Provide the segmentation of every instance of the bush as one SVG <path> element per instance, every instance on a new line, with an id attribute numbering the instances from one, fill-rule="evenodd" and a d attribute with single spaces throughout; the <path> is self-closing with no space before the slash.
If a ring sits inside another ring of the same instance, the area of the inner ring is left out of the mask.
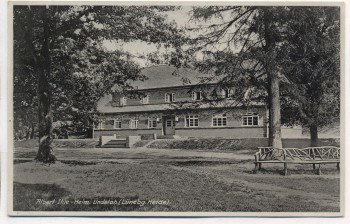
<path id="1" fill-rule="evenodd" d="M 255 150 L 260 147 L 268 146 L 268 138 L 247 138 L 245 139 L 183 139 L 179 140 L 179 139 L 174 140 L 170 139 L 166 140 L 157 140 L 146 147 L 150 148 L 176 149 L 201 150 L 225 150 L 229 151 L 246 150 Z M 288 148 L 292 147 L 299 148 L 309 147 L 310 141 L 309 139 L 283 139 L 283 147 Z M 339 146 L 340 142 L 339 139 L 319 139 L 319 146 Z"/>
<path id="2" fill-rule="evenodd" d="M 134 148 L 143 147 L 147 144 L 153 140 L 143 140 L 136 142 L 133 146 Z"/>
<path id="3" fill-rule="evenodd" d="M 175 140 L 158 140 L 152 143 L 147 147 L 151 148 L 155 148 L 178 149 L 202 150 L 204 149 L 217 150 L 222 150 L 233 151 L 240 150 L 255 149 L 260 146 L 264 146 L 267 145 L 267 139 L 263 138 L 257 138 L 255 139 L 197 139 Z"/>

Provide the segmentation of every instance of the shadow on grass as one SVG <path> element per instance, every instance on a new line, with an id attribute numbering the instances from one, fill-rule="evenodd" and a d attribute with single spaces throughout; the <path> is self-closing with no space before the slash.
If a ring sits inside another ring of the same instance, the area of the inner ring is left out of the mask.
<path id="1" fill-rule="evenodd" d="M 105 197 L 87 198 L 74 198 L 69 191 L 55 184 L 26 184 L 14 182 L 13 200 L 13 205 L 14 211 L 138 211 L 153 210 L 158 206 L 147 204 L 147 200 L 141 200 L 136 196 L 125 198 L 129 201 L 145 201 L 144 207 L 139 204 L 117 204 L 118 201 L 123 200 L 118 197 L 103 198 Z M 64 200 L 67 204 L 61 204 Z M 44 201 L 47 203 L 40 203 Z"/>
<path id="2" fill-rule="evenodd" d="M 81 166 L 90 165 L 94 165 L 98 164 L 98 162 L 92 161 L 88 161 L 72 160 L 61 160 L 60 162 L 64 164 L 66 164 L 72 166 Z"/>
<path id="3" fill-rule="evenodd" d="M 168 163 L 171 165 L 178 166 L 213 166 L 224 165 L 239 164 L 243 164 L 251 162 L 251 160 L 187 160 L 183 161 L 177 161 Z"/>
<path id="4" fill-rule="evenodd" d="M 214 161 L 196 160 L 187 161 L 189 160 L 185 161 L 178 161 L 169 163 L 172 165 L 179 166 L 213 166 L 227 164 L 235 164 L 238 162 L 234 161 Z"/>
<path id="5" fill-rule="evenodd" d="M 91 165 L 95 165 L 99 163 L 100 162 L 94 161 L 89 161 L 73 160 L 60 160 L 58 161 L 62 163 L 71 166 L 80 166 Z M 14 159 L 14 164 L 18 164 L 32 162 L 35 160 L 33 159 Z M 38 163 L 40 163 L 39 161 Z"/>
<path id="6" fill-rule="evenodd" d="M 24 163 L 31 162 L 34 160 L 32 159 L 24 159 L 26 160 L 22 159 L 20 160 L 18 159 L 14 159 L 13 162 L 15 164 L 19 164 Z"/>
<path id="7" fill-rule="evenodd" d="M 284 171 L 282 169 L 274 168 L 267 169 L 263 168 L 262 168 L 259 170 L 250 169 L 252 170 L 246 170 L 242 171 L 243 173 L 252 174 L 273 174 L 277 175 L 284 176 Z"/>
<path id="8" fill-rule="evenodd" d="M 14 154 L 14 158 L 30 158 L 34 159 L 36 157 L 37 153 L 36 151 L 34 152 L 35 151 L 30 151 L 16 152 L 15 150 Z"/>
<path id="9" fill-rule="evenodd" d="M 283 168 L 283 164 L 280 168 L 276 167 L 261 168 L 260 170 L 256 171 L 252 168 L 251 170 L 245 170 L 241 171 L 244 173 L 251 174 L 275 174 L 283 176 L 285 176 Z M 314 175 L 319 176 L 317 170 L 312 168 L 302 167 L 292 167 L 294 168 L 290 168 L 289 167 L 287 176 L 294 175 Z M 339 175 L 339 171 L 335 168 L 328 167 L 326 168 L 322 168 L 322 173 L 321 178 L 322 176 L 323 175 Z"/>

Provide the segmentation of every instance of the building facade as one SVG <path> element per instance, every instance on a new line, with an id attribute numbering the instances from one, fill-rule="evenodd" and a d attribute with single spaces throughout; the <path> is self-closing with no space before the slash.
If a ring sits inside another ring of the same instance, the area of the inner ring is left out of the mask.
<path id="1" fill-rule="evenodd" d="M 191 78 L 191 84 L 184 84 L 182 75 L 174 75 L 175 68 L 168 66 L 156 66 L 147 68 L 142 71 L 147 78 L 144 82 L 137 82 L 133 83 L 135 90 L 132 94 L 117 91 L 112 94 L 107 95 L 98 102 L 99 122 L 95 125 L 94 132 L 94 137 L 113 135 L 125 137 L 126 136 L 148 135 L 154 133 L 158 136 L 205 137 L 236 138 L 242 138 L 267 137 L 267 110 L 265 105 L 261 104 L 256 104 L 253 106 L 246 106 L 234 104 L 235 89 L 216 89 L 214 83 L 204 85 L 194 79 L 201 75 L 193 71 L 184 69 L 181 71 L 187 78 Z M 216 97 L 220 99 L 220 103 L 208 103 L 206 93 L 216 91 Z"/>

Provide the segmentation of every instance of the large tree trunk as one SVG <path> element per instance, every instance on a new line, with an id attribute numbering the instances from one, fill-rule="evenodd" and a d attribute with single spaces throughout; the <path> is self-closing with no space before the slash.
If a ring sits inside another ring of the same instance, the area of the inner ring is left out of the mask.
<path id="1" fill-rule="evenodd" d="M 29 126 L 26 130 L 26 134 L 25 138 L 27 141 L 30 137 L 30 129 Z"/>
<path id="2" fill-rule="evenodd" d="M 279 78 L 277 72 L 276 73 L 277 68 L 273 67 L 274 62 L 276 55 L 274 55 L 273 50 L 275 40 L 272 34 L 271 25 L 273 21 L 273 16 L 268 8 L 264 12 L 264 22 L 265 32 L 264 36 L 265 40 L 265 47 L 266 59 L 265 63 L 268 81 L 268 95 L 269 117 L 269 146 L 277 148 L 282 148 L 281 131 L 281 120 L 280 103 L 280 99 Z"/>
<path id="3" fill-rule="evenodd" d="M 35 127 L 34 123 L 31 123 L 31 132 L 30 139 L 34 139 L 35 137 Z"/>
<path id="4" fill-rule="evenodd" d="M 317 147 L 318 145 L 318 128 L 317 126 L 313 124 L 313 125 L 310 126 L 310 136 L 311 140 L 310 145 L 312 147 Z"/>
<path id="5" fill-rule="evenodd" d="M 52 125 L 51 97 L 49 79 L 51 71 L 50 66 L 50 57 L 49 50 L 50 52 L 49 29 L 49 22 L 48 11 L 45 6 L 42 9 L 43 20 L 43 24 L 44 40 L 41 53 L 40 67 L 38 85 L 38 95 L 39 100 L 38 104 L 39 116 L 39 149 L 35 160 L 46 163 L 54 163 L 56 159 L 53 152 L 52 144 L 53 138 L 52 134 L 53 130 Z"/>
<path id="6" fill-rule="evenodd" d="M 271 146 L 277 148 L 282 148 L 281 131 L 281 119 L 280 104 L 279 83 L 278 75 L 270 74 L 269 87 L 269 146 Z"/>

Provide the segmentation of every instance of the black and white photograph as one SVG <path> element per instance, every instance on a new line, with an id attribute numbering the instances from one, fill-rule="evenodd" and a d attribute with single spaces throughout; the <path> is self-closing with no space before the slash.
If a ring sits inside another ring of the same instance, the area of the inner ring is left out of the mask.
<path id="1" fill-rule="evenodd" d="M 9 94 L 8 161 L 8 214 L 12 216 L 258 216 L 317 216 L 338 217 L 344 215 L 344 76 L 343 72 L 344 4 L 340 2 L 272 4 L 235 2 L 147 2 L 127 3 L 71 2 L 11 2 L 8 7 L 10 53 L 11 63 L 8 81 Z"/>

